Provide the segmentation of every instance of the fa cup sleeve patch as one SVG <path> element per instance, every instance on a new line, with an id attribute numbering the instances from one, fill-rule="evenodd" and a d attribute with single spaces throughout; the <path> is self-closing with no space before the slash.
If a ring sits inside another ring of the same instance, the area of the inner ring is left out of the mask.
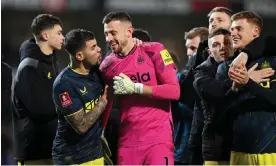
<path id="1" fill-rule="evenodd" d="M 69 92 L 65 92 L 61 94 L 60 93 L 59 97 L 62 107 L 65 107 L 63 108 L 70 106 L 72 103 L 72 101 L 68 93 Z"/>

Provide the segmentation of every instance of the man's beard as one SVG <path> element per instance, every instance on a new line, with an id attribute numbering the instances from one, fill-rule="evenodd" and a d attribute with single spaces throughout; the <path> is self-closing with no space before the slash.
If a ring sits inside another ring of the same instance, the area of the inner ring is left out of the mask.
<path id="1" fill-rule="evenodd" d="M 92 64 L 85 60 L 84 62 L 83 60 L 83 66 L 84 64 L 85 68 L 90 70 L 95 69 L 99 69 L 100 64 L 98 63 Z"/>
<path id="2" fill-rule="evenodd" d="M 113 52 L 118 54 L 122 53 L 124 47 L 126 47 L 128 43 L 128 40 L 123 41 L 119 42 L 118 43 L 118 49 L 115 51 L 114 49 Z"/>

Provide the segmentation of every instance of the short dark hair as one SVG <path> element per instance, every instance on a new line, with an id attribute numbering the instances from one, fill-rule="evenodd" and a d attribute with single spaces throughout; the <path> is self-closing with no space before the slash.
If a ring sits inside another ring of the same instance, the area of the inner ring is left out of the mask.
<path id="1" fill-rule="evenodd" d="M 239 12 L 235 14 L 231 17 L 231 20 L 232 22 L 236 20 L 242 19 L 246 19 L 248 23 L 254 24 L 260 28 L 260 32 L 262 30 L 263 22 L 262 18 L 256 13 L 255 12 L 245 11 L 241 11 L 243 12 Z"/>
<path id="2" fill-rule="evenodd" d="M 95 37 L 93 33 L 89 31 L 82 29 L 73 29 L 66 34 L 64 42 L 64 47 L 65 49 L 71 56 L 75 56 L 76 53 L 85 47 L 87 41 L 95 39 Z"/>
<path id="3" fill-rule="evenodd" d="M 210 33 L 208 37 L 209 39 L 215 36 L 220 35 L 231 35 L 231 32 L 229 30 L 221 28 L 219 28 L 215 30 L 211 33 Z"/>
<path id="4" fill-rule="evenodd" d="M 127 21 L 131 23 L 132 21 L 131 17 L 126 12 L 120 11 L 118 12 L 111 12 L 106 15 L 103 19 L 102 23 L 104 24 L 108 24 L 109 22 L 117 20 L 122 21 Z"/>
<path id="5" fill-rule="evenodd" d="M 144 30 L 140 28 L 136 29 L 135 28 L 132 34 L 133 37 L 143 41 L 144 42 L 150 42 L 151 41 L 151 37 L 148 32 L 149 31 Z"/>
<path id="6" fill-rule="evenodd" d="M 233 11 L 228 8 L 224 7 L 217 7 L 213 8 L 208 14 L 207 17 L 210 17 L 212 13 L 218 12 L 225 13 L 230 16 L 228 17 L 230 17 L 233 15 Z"/>
<path id="7" fill-rule="evenodd" d="M 185 32 L 184 39 L 186 40 L 188 39 L 192 39 L 198 36 L 200 37 L 200 40 L 207 40 L 208 36 L 209 33 L 208 28 L 204 27 L 197 27 L 192 29 L 188 32 Z"/>
<path id="8" fill-rule="evenodd" d="M 52 28 L 56 25 L 58 25 L 62 26 L 62 24 L 61 20 L 57 17 L 50 14 L 41 14 L 37 16 L 33 19 L 31 26 L 32 34 L 37 37 L 38 36 L 39 36 L 42 31 L 48 29 Z"/>

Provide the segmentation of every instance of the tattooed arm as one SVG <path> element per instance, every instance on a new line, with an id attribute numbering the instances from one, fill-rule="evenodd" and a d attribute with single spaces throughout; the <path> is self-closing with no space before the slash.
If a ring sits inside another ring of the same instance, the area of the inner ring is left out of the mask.
<path id="1" fill-rule="evenodd" d="M 107 87 L 106 87 L 104 92 L 97 103 L 91 105 L 90 111 L 88 113 L 86 110 L 83 106 L 82 100 L 78 94 L 69 86 L 65 84 L 57 83 L 59 84 L 54 84 L 53 93 L 53 100 L 59 112 L 59 109 L 73 129 L 79 134 L 83 134 L 87 132 L 90 127 L 98 120 L 105 109 L 107 104 Z"/>
<path id="2" fill-rule="evenodd" d="M 107 104 L 107 100 L 101 98 L 93 109 L 87 113 L 85 111 L 83 108 L 80 110 L 76 112 L 65 117 L 72 127 L 77 133 L 82 134 L 86 133 L 91 126 L 96 122 L 105 109 Z"/>

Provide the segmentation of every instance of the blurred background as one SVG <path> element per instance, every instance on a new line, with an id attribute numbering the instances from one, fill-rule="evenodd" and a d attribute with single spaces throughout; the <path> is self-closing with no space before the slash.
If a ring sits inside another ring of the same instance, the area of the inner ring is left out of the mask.
<path id="1" fill-rule="evenodd" d="M 264 26 L 262 35 L 275 35 L 276 21 L 276 0 L 1 0 L 1 35 L 1 42 L 2 60 L 11 66 L 14 74 L 19 63 L 19 57 L 18 50 L 23 41 L 32 37 L 30 28 L 33 18 L 42 13 L 51 13 L 59 17 L 63 23 L 64 35 L 70 30 L 74 28 L 81 28 L 93 31 L 96 35 L 98 43 L 105 53 L 107 50 L 103 30 L 103 26 L 101 22 L 105 14 L 111 11 L 127 11 L 131 16 L 133 20 L 133 24 L 135 28 L 141 28 L 147 30 L 154 41 L 158 41 L 164 44 L 168 50 L 176 55 L 178 61 L 177 65 L 179 69 L 182 69 L 187 61 L 184 37 L 184 33 L 195 27 L 203 26 L 208 27 L 208 21 L 207 14 L 213 8 L 219 6 L 227 7 L 236 12 L 244 10 L 255 11 L 264 19 Z M 3 124 L 3 121 L 9 121 L 10 118 L 2 113 L 2 163 L 12 164 L 11 135 L 11 131 L 8 123 Z M 58 54 L 59 61 L 62 67 L 68 66 L 69 58 L 65 51 L 59 51 Z"/>

